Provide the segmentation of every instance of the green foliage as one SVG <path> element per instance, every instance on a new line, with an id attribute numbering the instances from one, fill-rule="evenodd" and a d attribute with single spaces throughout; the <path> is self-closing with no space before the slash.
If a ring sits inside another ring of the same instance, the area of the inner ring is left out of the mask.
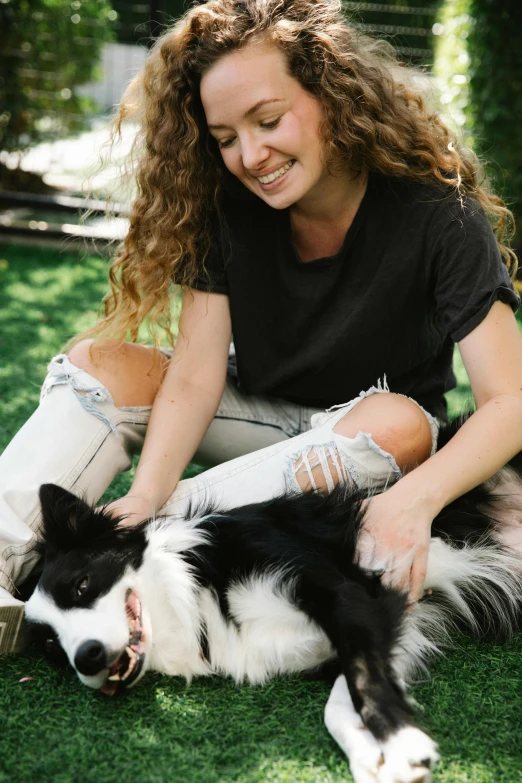
<path id="1" fill-rule="evenodd" d="M 104 42 L 112 39 L 111 21 L 116 17 L 109 0 L 84 1 L 78 0 L 0 0 L 0 148 L 9 151 L 24 149 L 37 142 L 62 136 L 84 128 L 85 114 L 94 108 L 91 100 L 77 96 L 74 88 L 95 78 L 100 51 Z"/>
<path id="2" fill-rule="evenodd" d="M 470 0 L 470 14 L 475 22 L 470 30 L 468 49 L 470 57 L 470 99 L 474 122 L 475 143 L 477 151 L 495 164 L 491 172 L 497 187 L 511 206 L 520 223 L 522 219 L 522 140 L 517 120 L 522 114 L 522 5 L 519 0 L 503 0 L 502 4 L 493 0 Z M 521 234 L 519 227 L 519 242 Z"/>
<path id="3" fill-rule="evenodd" d="M 437 32 L 435 50 L 434 74 L 440 96 L 439 98 L 444 121 L 456 130 L 463 133 L 468 146 L 473 145 L 470 131 L 471 119 L 469 111 L 469 58 L 467 42 L 472 21 L 469 12 L 470 0 L 446 0 L 441 7 L 437 20 Z"/>

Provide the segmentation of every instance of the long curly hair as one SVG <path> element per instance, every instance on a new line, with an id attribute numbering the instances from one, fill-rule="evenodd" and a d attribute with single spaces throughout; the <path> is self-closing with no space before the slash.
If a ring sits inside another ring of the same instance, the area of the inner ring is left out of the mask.
<path id="1" fill-rule="evenodd" d="M 399 63 L 390 44 L 367 37 L 346 20 L 339 0 L 211 0 L 192 8 L 157 40 L 143 69 L 124 93 L 115 124 L 115 134 L 120 132 L 122 122 L 130 118 L 140 124 L 133 151 L 138 193 L 132 205 L 129 232 L 110 269 L 110 291 L 104 300 L 105 313 L 89 335 L 108 334 L 137 341 L 139 324 L 148 316 L 155 345 L 163 328 L 170 337 L 172 285 L 189 286 L 206 273 L 205 263 L 215 234 L 216 220 L 222 220 L 221 199 L 225 171 L 217 144 L 208 131 L 199 91 L 201 78 L 220 58 L 255 41 L 269 41 L 285 54 L 289 72 L 307 91 L 320 100 L 324 113 L 323 134 L 330 160 L 353 171 L 372 171 L 412 180 L 436 183 L 476 199 L 490 219 L 506 265 L 514 275 L 518 261 L 508 242 L 512 231 L 512 216 L 501 199 L 490 192 L 477 159 L 464 149 L 436 113 L 429 109 L 409 69 Z"/>

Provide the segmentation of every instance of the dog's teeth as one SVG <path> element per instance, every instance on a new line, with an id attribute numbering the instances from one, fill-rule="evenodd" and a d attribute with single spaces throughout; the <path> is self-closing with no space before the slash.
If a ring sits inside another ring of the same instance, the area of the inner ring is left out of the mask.
<path id="1" fill-rule="evenodd" d="M 129 664 L 127 669 L 121 677 L 122 680 L 126 680 L 130 675 L 135 668 L 137 656 L 130 646 L 126 646 L 126 652 L 129 657 Z"/>
<path id="2" fill-rule="evenodd" d="M 114 674 L 109 676 L 108 679 L 110 681 L 120 681 L 121 679 L 120 675 L 118 672 Z"/>

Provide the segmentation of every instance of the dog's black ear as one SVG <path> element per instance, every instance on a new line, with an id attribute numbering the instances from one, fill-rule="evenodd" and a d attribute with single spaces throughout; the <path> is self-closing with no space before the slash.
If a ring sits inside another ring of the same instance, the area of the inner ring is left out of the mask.
<path id="1" fill-rule="evenodd" d="M 55 484 L 45 484 L 40 487 L 39 495 L 43 518 L 42 537 L 43 548 L 48 554 L 52 551 L 65 551 L 77 547 L 85 536 L 93 537 L 99 532 L 103 532 L 110 528 L 111 524 L 108 517 L 94 511 L 87 503 L 70 492 Z"/>

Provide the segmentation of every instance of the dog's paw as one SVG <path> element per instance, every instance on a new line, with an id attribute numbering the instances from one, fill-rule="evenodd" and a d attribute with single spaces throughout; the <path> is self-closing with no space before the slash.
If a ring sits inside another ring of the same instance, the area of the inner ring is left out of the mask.
<path id="1" fill-rule="evenodd" d="M 417 728 L 411 726 L 401 729 L 383 744 L 384 761 L 379 770 L 377 779 L 379 783 L 430 783 L 432 778 L 431 771 L 439 757 L 436 744 L 425 734 Z"/>
<path id="2" fill-rule="evenodd" d="M 381 746 L 365 726 L 362 725 L 356 729 L 352 729 L 351 746 L 350 750 L 347 754 L 349 759 L 350 770 L 355 783 L 378 783 L 378 774 L 383 762 L 383 757 Z"/>
<path id="3" fill-rule="evenodd" d="M 351 772 L 355 783 L 378 783 L 378 770 L 382 762 L 383 756 L 380 744 L 370 731 L 364 726 L 359 715 L 354 709 L 344 676 L 338 676 L 325 709 L 325 724 L 330 733 L 348 758 Z"/>

